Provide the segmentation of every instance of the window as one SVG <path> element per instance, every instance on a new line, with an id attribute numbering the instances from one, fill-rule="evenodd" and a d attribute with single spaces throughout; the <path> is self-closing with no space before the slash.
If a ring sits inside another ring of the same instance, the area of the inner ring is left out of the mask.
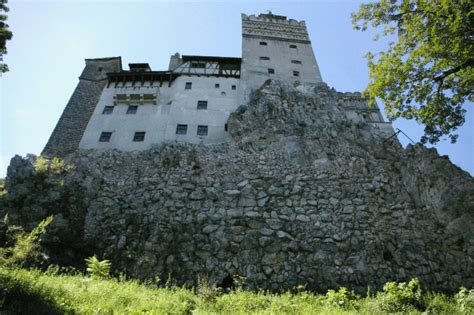
<path id="1" fill-rule="evenodd" d="M 186 90 L 189 89 L 193 88 L 192 87 L 192 82 L 186 82 L 185 87 Z"/>
<path id="2" fill-rule="evenodd" d="M 197 135 L 200 136 L 207 136 L 208 134 L 208 126 L 200 125 L 198 125 L 197 131 Z"/>
<path id="3" fill-rule="evenodd" d="M 274 74 L 275 72 L 275 70 L 271 68 L 269 68 L 268 71 L 269 74 Z"/>
<path id="4" fill-rule="evenodd" d="M 227 133 L 228 129 L 228 124 L 226 123 L 224 127 L 224 129 Z"/>
<path id="5" fill-rule="evenodd" d="M 187 134 L 187 125 L 183 124 L 179 124 L 177 125 L 176 134 L 180 135 L 184 135 Z"/>
<path id="6" fill-rule="evenodd" d="M 215 88 L 220 88 L 220 84 L 216 83 L 215 86 Z"/>
<path id="7" fill-rule="evenodd" d="M 263 46 L 267 46 L 267 42 L 261 41 L 259 44 Z"/>
<path id="8" fill-rule="evenodd" d="M 200 110 L 207 110 L 208 101 L 199 100 L 197 103 L 197 109 Z"/>
<path id="9" fill-rule="evenodd" d="M 270 60 L 270 58 L 266 56 L 260 56 L 260 60 Z"/>
<path id="10" fill-rule="evenodd" d="M 291 63 L 296 64 L 302 64 L 302 62 L 298 60 L 291 60 Z"/>
<path id="11" fill-rule="evenodd" d="M 191 62 L 191 68 L 204 68 L 206 67 L 206 63 L 204 62 Z"/>
<path id="12" fill-rule="evenodd" d="M 291 44 L 293 45 L 289 45 L 289 48 L 293 49 L 297 49 L 297 45 Z"/>
<path id="13" fill-rule="evenodd" d="M 136 114 L 137 112 L 138 106 L 134 105 L 130 106 L 129 106 L 127 110 L 126 114 Z"/>
<path id="14" fill-rule="evenodd" d="M 104 115 L 109 115 L 113 113 L 114 107 L 115 106 L 105 106 L 102 113 Z"/>
<path id="15" fill-rule="evenodd" d="M 112 134 L 112 132 L 102 132 L 99 139 L 99 142 L 109 142 L 111 138 Z"/>
<path id="16" fill-rule="evenodd" d="M 226 96 L 226 92 L 222 91 L 221 94 L 221 96 Z"/>
<path id="17" fill-rule="evenodd" d="M 102 67 L 98 67 L 98 72 L 100 72 L 104 69 Z"/>
<path id="18" fill-rule="evenodd" d="M 293 71 L 293 76 L 299 77 L 300 74 L 299 71 Z"/>
<path id="19" fill-rule="evenodd" d="M 236 85 L 232 85 L 231 89 L 232 87 L 232 90 L 236 90 Z"/>
<path id="20" fill-rule="evenodd" d="M 135 132 L 133 139 L 134 142 L 143 142 L 145 138 L 145 132 Z"/>

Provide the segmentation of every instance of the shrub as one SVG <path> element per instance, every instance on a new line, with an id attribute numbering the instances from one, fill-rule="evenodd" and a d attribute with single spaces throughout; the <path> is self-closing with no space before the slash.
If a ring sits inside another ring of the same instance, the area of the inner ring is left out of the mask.
<path id="1" fill-rule="evenodd" d="M 426 314 L 458 314 L 457 308 L 455 303 L 453 303 L 453 298 L 439 293 L 429 293 L 426 297 Z"/>
<path id="2" fill-rule="evenodd" d="M 333 306 L 336 306 L 344 308 L 348 308 L 354 306 L 354 301 L 359 300 L 359 296 L 353 291 L 349 291 L 346 287 L 341 287 L 338 291 L 332 290 L 328 290 L 327 294 L 326 295 L 326 303 L 327 303 Z"/>
<path id="3" fill-rule="evenodd" d="M 14 243 L 12 247 L 0 248 L 0 265 L 2 265 L 10 267 L 17 266 L 21 267 L 28 259 L 39 255 L 40 241 L 40 236 L 46 233 L 46 228 L 53 220 L 53 216 L 50 216 L 40 222 L 38 226 L 29 233 L 24 232 L 20 227 L 10 227 L 9 230 Z"/>
<path id="4" fill-rule="evenodd" d="M 108 260 L 104 260 L 100 261 L 95 255 L 93 256 L 85 259 L 87 267 L 87 271 L 91 276 L 92 278 L 97 279 L 104 279 L 108 277 L 110 272 L 111 262 Z"/>
<path id="5" fill-rule="evenodd" d="M 197 295 L 206 303 L 211 303 L 215 302 L 216 298 L 222 293 L 221 288 L 218 287 L 214 284 L 209 283 L 208 281 L 203 278 L 199 277 L 198 280 Z"/>
<path id="6" fill-rule="evenodd" d="M 463 287 L 461 287 L 459 292 L 455 295 L 456 302 L 462 312 L 465 312 L 466 314 L 470 314 L 474 313 L 474 289 L 469 290 Z"/>
<path id="7" fill-rule="evenodd" d="M 415 308 L 420 309 L 424 306 L 423 296 L 419 280 L 415 278 L 411 280 L 408 284 L 405 282 L 398 283 L 394 282 L 387 282 L 383 288 L 383 292 L 379 292 L 377 295 L 379 308 L 384 312 L 392 313 L 395 312 L 409 312 Z"/>

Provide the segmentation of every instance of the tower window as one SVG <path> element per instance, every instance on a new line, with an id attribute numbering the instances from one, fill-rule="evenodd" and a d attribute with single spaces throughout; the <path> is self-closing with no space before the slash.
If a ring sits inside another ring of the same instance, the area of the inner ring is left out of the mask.
<path id="1" fill-rule="evenodd" d="M 266 56 L 260 56 L 260 60 L 270 60 L 270 58 Z"/>
<path id="2" fill-rule="evenodd" d="M 207 110 L 208 101 L 199 100 L 197 103 L 197 109 L 200 110 Z"/>
<path id="3" fill-rule="evenodd" d="M 224 129 L 227 133 L 228 131 L 228 124 L 226 123 L 224 127 Z"/>
<path id="4" fill-rule="evenodd" d="M 98 72 L 100 72 L 104 69 L 102 67 L 98 67 Z"/>
<path id="5" fill-rule="evenodd" d="M 208 134 L 208 126 L 200 125 L 198 125 L 197 131 L 197 135 L 200 136 L 207 136 Z"/>
<path id="6" fill-rule="evenodd" d="M 263 46 L 267 46 L 267 42 L 261 41 L 259 44 Z"/>
<path id="7" fill-rule="evenodd" d="M 269 74 L 274 74 L 275 72 L 275 70 L 271 68 L 269 68 L 268 71 Z"/>
<path id="8" fill-rule="evenodd" d="M 231 89 L 232 87 L 232 90 L 236 90 L 236 85 L 232 85 Z"/>
<path id="9" fill-rule="evenodd" d="M 130 106 L 129 106 L 127 110 L 126 114 L 136 114 L 137 112 L 138 106 L 134 105 Z"/>
<path id="10" fill-rule="evenodd" d="M 186 91 L 188 89 L 192 89 L 192 82 L 187 82 L 186 81 L 185 86 Z"/>
<path id="11" fill-rule="evenodd" d="M 220 88 L 220 84 L 216 83 L 215 86 L 215 88 Z"/>
<path id="12" fill-rule="evenodd" d="M 291 60 L 291 63 L 296 64 L 301 64 L 303 63 L 299 60 Z"/>
<path id="13" fill-rule="evenodd" d="M 289 48 L 293 49 L 297 49 L 297 45 L 291 44 L 293 45 L 289 45 Z"/>
<path id="14" fill-rule="evenodd" d="M 111 136 L 112 136 L 112 132 L 102 132 L 99 139 L 99 142 L 110 142 Z"/>
<path id="15" fill-rule="evenodd" d="M 104 115 L 109 115 L 113 113 L 114 107 L 115 106 L 105 106 L 102 113 Z"/>
<path id="16" fill-rule="evenodd" d="M 298 77 L 299 77 L 300 74 L 299 71 L 293 71 L 293 76 Z"/>
<path id="17" fill-rule="evenodd" d="M 145 132 L 135 132 L 133 140 L 135 142 L 143 142 L 145 138 Z"/>
<path id="18" fill-rule="evenodd" d="M 187 133 L 187 125 L 185 124 L 179 124 L 177 125 L 176 134 L 181 135 L 186 135 Z"/>

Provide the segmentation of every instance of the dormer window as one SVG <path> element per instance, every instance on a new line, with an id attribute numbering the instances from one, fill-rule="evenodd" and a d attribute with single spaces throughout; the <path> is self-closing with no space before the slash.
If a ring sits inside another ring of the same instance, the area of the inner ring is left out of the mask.
<path id="1" fill-rule="evenodd" d="M 204 62 L 191 62 L 191 68 L 197 68 L 202 69 L 206 67 L 206 63 Z"/>

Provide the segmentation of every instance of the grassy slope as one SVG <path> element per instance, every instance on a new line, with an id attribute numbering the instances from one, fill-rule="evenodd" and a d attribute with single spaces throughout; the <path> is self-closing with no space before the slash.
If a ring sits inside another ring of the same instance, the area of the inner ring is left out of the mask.
<path id="1" fill-rule="evenodd" d="M 239 290 L 226 294 L 217 296 L 213 295 L 211 289 L 210 294 L 197 294 L 188 289 L 176 287 L 164 288 L 142 284 L 134 280 L 120 281 L 115 279 L 105 280 L 96 280 L 80 275 L 59 275 L 47 274 L 34 270 L 29 271 L 17 269 L 13 270 L 0 268 L 0 300 L 0 306 L 4 303 L 4 309 L 30 313 L 33 309 L 35 314 L 144 314 L 178 314 L 182 313 L 207 314 L 211 313 L 234 314 L 254 313 L 259 314 L 322 314 L 380 314 L 377 298 L 363 298 L 355 302 L 355 307 L 344 309 L 328 304 L 324 296 L 303 292 L 296 294 L 286 293 L 277 295 L 262 292 L 258 293 Z M 434 299 L 431 295 L 430 300 L 438 306 L 438 311 L 443 313 L 462 314 L 452 299 L 438 294 Z M 0 307 L 0 313 L 7 313 Z M 414 310 L 409 313 L 420 314 Z"/>

